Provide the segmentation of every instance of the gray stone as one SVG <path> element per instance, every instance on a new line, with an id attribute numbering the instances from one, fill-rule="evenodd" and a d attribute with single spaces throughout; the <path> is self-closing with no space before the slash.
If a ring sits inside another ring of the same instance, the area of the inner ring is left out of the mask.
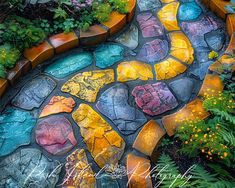
<path id="1" fill-rule="evenodd" d="M 208 33 L 205 34 L 205 40 L 208 45 L 212 50 L 217 51 L 221 50 L 225 41 L 225 34 L 223 30 L 221 29 L 217 29 L 219 30 L 212 31 Z"/>
<path id="2" fill-rule="evenodd" d="M 9 188 L 54 188 L 58 180 L 62 165 L 60 163 L 48 159 L 42 154 L 40 150 L 31 148 L 29 149 L 23 149 L 9 156 L 0 162 L 0 187 Z"/>
<path id="3" fill-rule="evenodd" d="M 56 86 L 56 83 L 50 77 L 46 76 L 38 76 L 26 84 L 17 95 L 13 100 L 12 103 L 14 106 L 22 108 L 22 109 L 31 110 L 34 108 L 36 108 L 40 107 L 43 102 L 53 90 Z"/>
<path id="4" fill-rule="evenodd" d="M 197 77 L 201 80 L 203 80 L 207 72 L 209 67 L 213 62 L 214 61 L 208 61 L 210 62 L 200 64 L 199 67 L 190 72 L 190 74 L 191 74 Z"/>
<path id="5" fill-rule="evenodd" d="M 177 80 L 176 80 L 170 83 L 169 85 L 170 87 L 176 95 L 178 99 L 179 99 L 184 102 L 187 102 L 190 98 L 191 97 L 194 84 L 195 83 L 191 80 L 193 79 L 187 78 L 182 78 Z"/>
<path id="6" fill-rule="evenodd" d="M 132 134 L 147 121 L 147 120 L 142 112 L 135 108 L 130 106 L 128 103 L 128 89 L 126 85 L 122 84 L 115 84 L 115 85 L 108 89 L 104 92 L 103 93 L 98 100 L 96 106 L 99 111 L 113 121 L 113 122 L 123 134 L 128 135 L 128 134 Z"/>
<path id="7" fill-rule="evenodd" d="M 209 61 L 208 54 L 209 54 L 211 50 L 209 48 L 205 47 L 197 47 L 196 49 L 195 47 L 195 52 L 197 61 L 201 63 L 204 63 Z"/>
<path id="8" fill-rule="evenodd" d="M 137 0 L 138 5 L 140 9 L 140 11 L 145 11 L 160 7 L 161 7 L 161 2 L 158 0 Z"/>
<path id="9" fill-rule="evenodd" d="M 128 30 L 115 39 L 116 42 L 120 43 L 125 46 L 131 49 L 132 50 L 134 50 L 138 45 L 138 29 L 133 23 Z"/>

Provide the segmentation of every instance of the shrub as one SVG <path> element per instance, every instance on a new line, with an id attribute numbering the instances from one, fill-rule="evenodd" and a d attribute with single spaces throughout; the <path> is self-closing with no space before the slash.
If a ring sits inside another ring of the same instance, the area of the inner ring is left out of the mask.
<path id="1" fill-rule="evenodd" d="M 93 4 L 92 8 L 94 17 L 98 22 L 103 22 L 108 21 L 109 18 L 112 11 L 112 6 L 111 8 L 110 4 L 106 3 L 101 4 L 97 1 L 96 0 Z"/>
<path id="2" fill-rule="evenodd" d="M 6 76 L 6 72 L 4 67 L 1 63 L 0 66 L 0 78 L 5 78 Z"/>
<path id="3" fill-rule="evenodd" d="M 46 35 L 43 29 L 34 26 L 32 22 L 30 20 L 17 16 L 12 16 L 5 20 L 6 21 L 2 24 L 1 25 L 1 29 L 2 33 L 1 36 L 2 42 L 7 43 L 9 43 L 15 47 L 21 50 L 28 48 L 34 45 L 36 45 L 42 42 L 46 37 Z"/>
<path id="4" fill-rule="evenodd" d="M 16 49 L 12 47 L 8 44 L 3 44 L 5 45 L 0 46 L 0 64 L 4 66 L 6 68 L 13 68 L 15 65 L 20 56 L 20 54 L 19 50 Z"/>

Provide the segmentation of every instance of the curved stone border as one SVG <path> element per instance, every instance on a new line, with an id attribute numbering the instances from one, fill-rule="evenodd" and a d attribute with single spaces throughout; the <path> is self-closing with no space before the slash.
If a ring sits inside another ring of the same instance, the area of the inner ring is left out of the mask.
<path id="1" fill-rule="evenodd" d="M 128 0 L 127 10 L 128 8 L 128 14 L 121 14 L 117 12 L 112 13 L 109 21 L 102 23 L 99 25 L 94 25 L 90 27 L 88 31 L 84 32 L 82 31 L 78 32 L 62 33 L 57 34 L 50 37 L 45 41 L 39 45 L 31 48 L 24 51 L 24 58 L 17 62 L 15 67 L 8 71 L 7 78 L 5 79 L 0 78 L 0 99 L 6 91 L 9 86 L 13 86 L 18 78 L 25 75 L 31 68 L 35 68 L 39 64 L 45 61 L 52 58 L 54 55 L 59 54 L 76 47 L 80 45 L 85 45 L 89 46 L 92 45 L 96 45 L 105 41 L 108 37 L 112 36 L 121 30 L 127 23 L 131 21 L 134 16 L 135 9 L 136 5 L 136 0 Z"/>

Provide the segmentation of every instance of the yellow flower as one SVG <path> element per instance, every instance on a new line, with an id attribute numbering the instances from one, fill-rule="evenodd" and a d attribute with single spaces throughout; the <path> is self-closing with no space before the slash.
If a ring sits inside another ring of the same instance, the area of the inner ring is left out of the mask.
<path id="1" fill-rule="evenodd" d="M 198 136 L 196 133 L 195 135 L 196 139 Z"/>
<path id="2" fill-rule="evenodd" d="M 207 134 L 204 134 L 204 138 L 208 137 L 207 136 Z"/>
<path id="3" fill-rule="evenodd" d="M 185 141 L 185 144 L 188 144 L 188 141 Z"/>
<path id="4" fill-rule="evenodd" d="M 226 152 L 224 152 L 224 157 L 227 157 L 228 153 Z"/>

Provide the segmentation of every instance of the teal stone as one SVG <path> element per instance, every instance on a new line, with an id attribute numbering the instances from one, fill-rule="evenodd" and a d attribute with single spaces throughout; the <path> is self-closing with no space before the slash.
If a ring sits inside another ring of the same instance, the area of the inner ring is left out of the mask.
<path id="1" fill-rule="evenodd" d="M 76 72 L 92 64 L 93 60 L 93 57 L 91 53 L 85 52 L 81 52 L 83 53 L 73 54 L 59 59 L 52 64 L 46 68 L 45 72 L 57 78 L 63 78 Z"/>
<path id="2" fill-rule="evenodd" d="M 124 55 L 124 48 L 118 45 L 109 44 L 107 45 L 102 45 L 97 48 L 94 53 L 95 55 L 96 62 L 96 66 L 100 68 L 106 68 L 113 65 L 115 63 L 122 60 Z"/>
<path id="3" fill-rule="evenodd" d="M 119 188 L 119 186 L 117 180 L 115 179 L 111 176 L 107 174 L 103 174 L 99 176 L 97 176 L 97 188 Z"/>
<path id="4" fill-rule="evenodd" d="M 202 11 L 202 9 L 196 4 L 198 3 L 192 2 L 187 2 L 189 3 L 185 3 L 181 5 L 178 12 L 179 16 L 179 19 L 182 21 L 187 21 L 196 19 L 201 15 Z"/>
<path id="5" fill-rule="evenodd" d="M 36 119 L 28 112 L 11 108 L 9 108 L 1 115 L 0 116 L 0 156 L 4 156 L 11 153 L 12 152 L 20 146 L 29 144 L 30 142 L 31 132 L 36 123 Z"/>

